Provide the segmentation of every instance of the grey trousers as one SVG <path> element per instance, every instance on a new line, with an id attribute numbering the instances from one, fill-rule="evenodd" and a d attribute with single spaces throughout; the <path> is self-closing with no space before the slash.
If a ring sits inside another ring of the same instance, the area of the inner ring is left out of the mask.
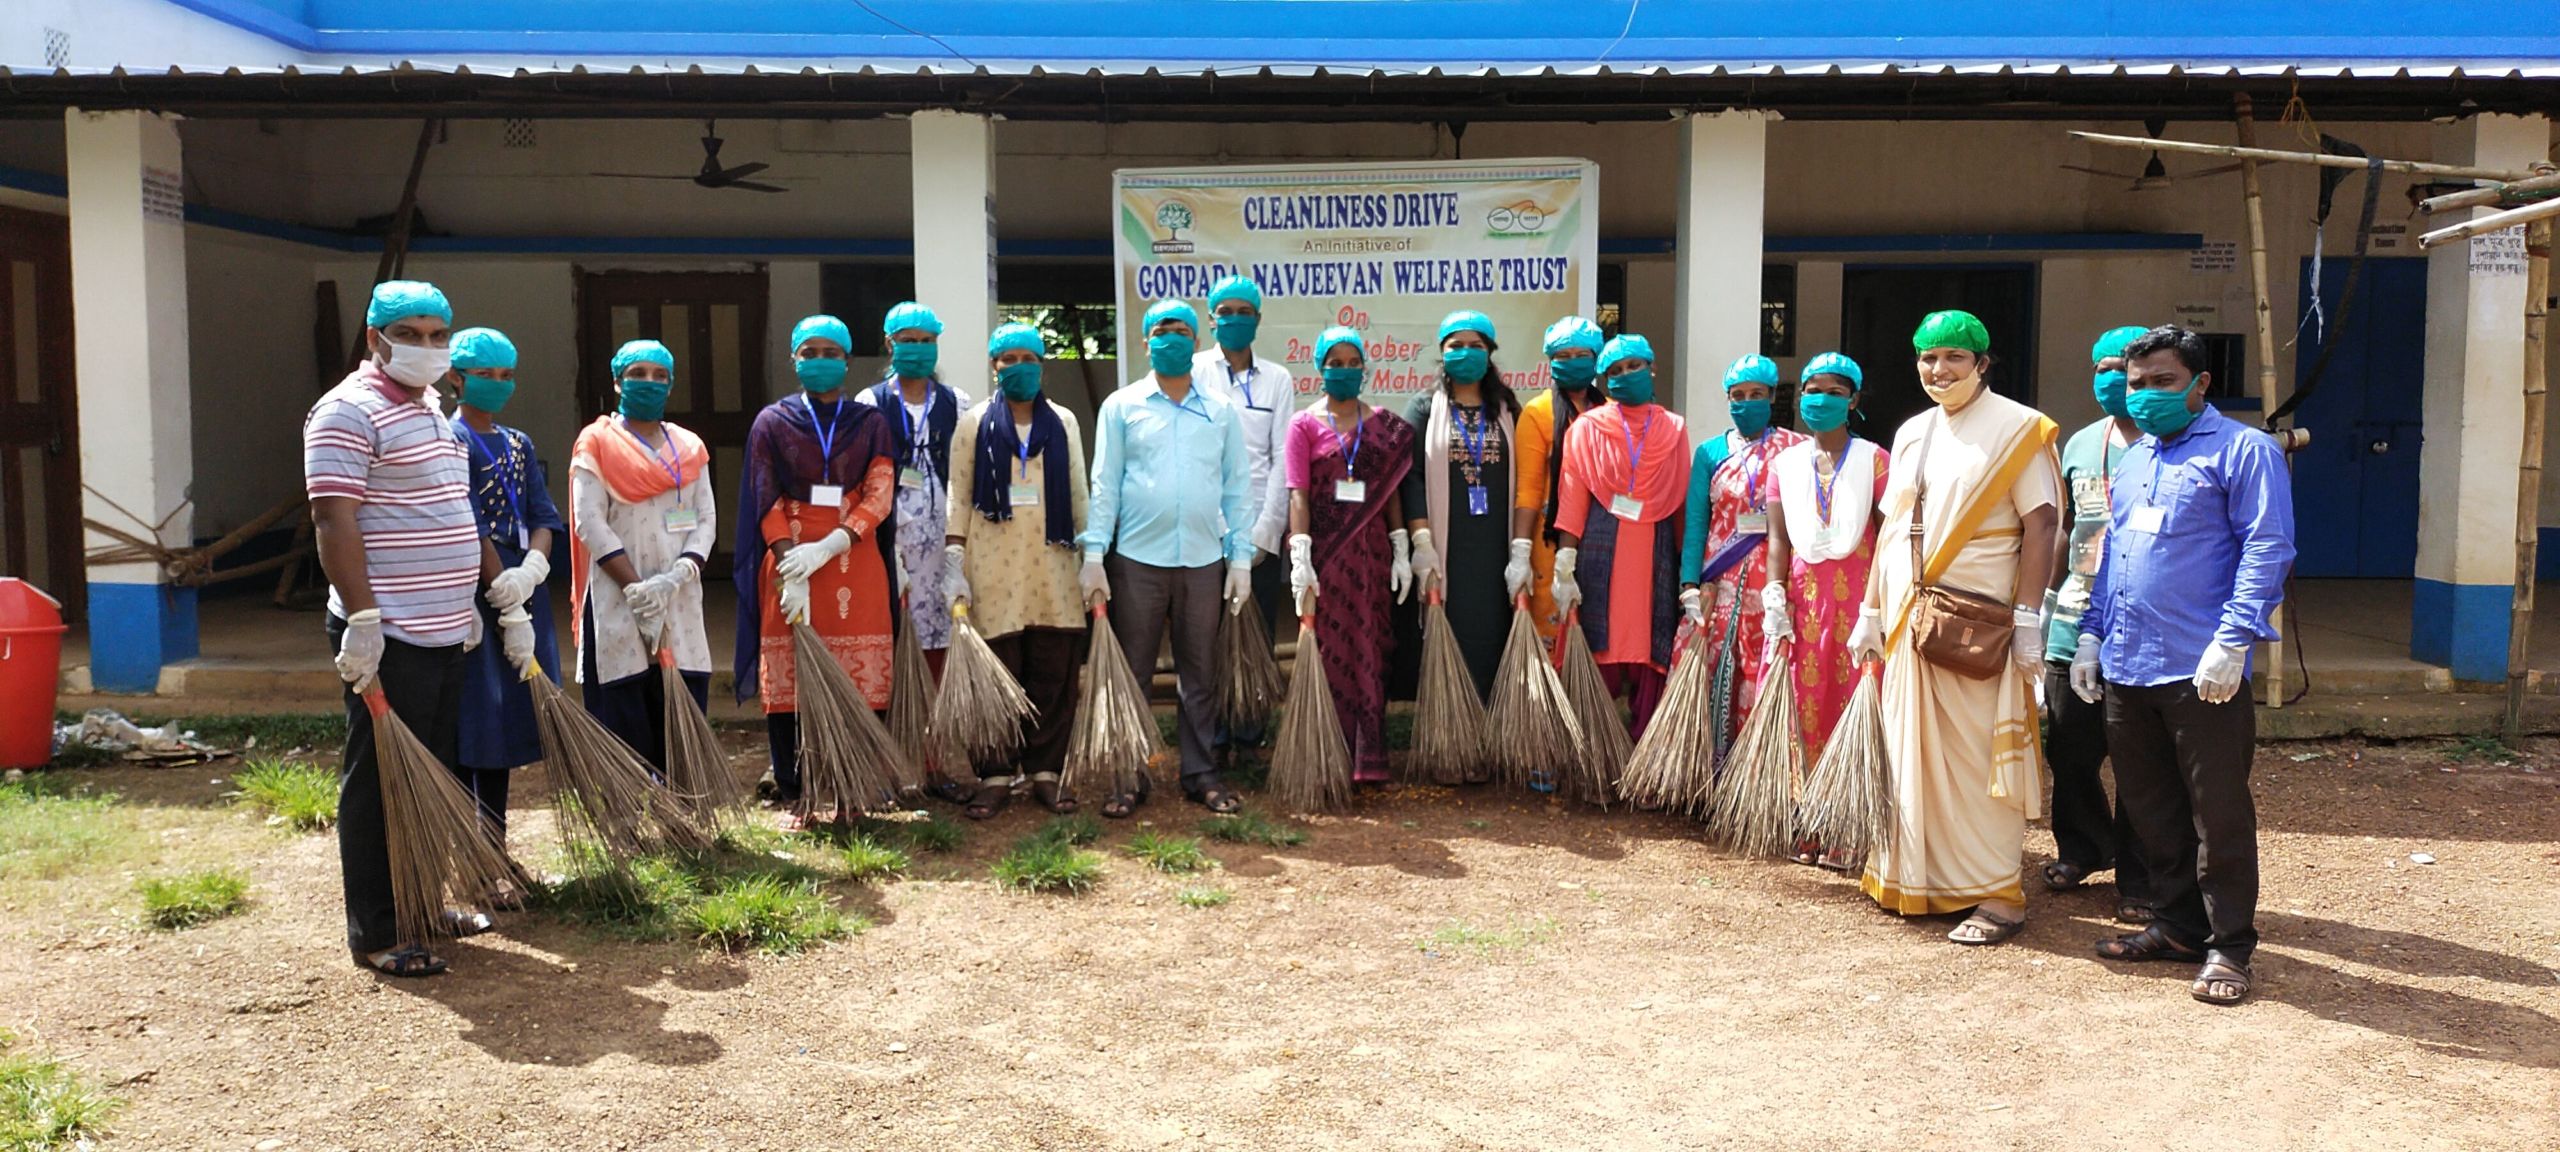
<path id="1" fill-rule="evenodd" d="M 1179 694 L 1178 725 L 1182 777 L 1187 781 L 1212 772 L 1217 693 L 1216 632 L 1223 607 L 1224 562 L 1192 568 L 1160 567 L 1139 563 L 1114 552 L 1106 558 L 1106 572 L 1112 588 L 1108 611 L 1115 636 L 1142 682 L 1151 676 L 1169 624 Z"/>

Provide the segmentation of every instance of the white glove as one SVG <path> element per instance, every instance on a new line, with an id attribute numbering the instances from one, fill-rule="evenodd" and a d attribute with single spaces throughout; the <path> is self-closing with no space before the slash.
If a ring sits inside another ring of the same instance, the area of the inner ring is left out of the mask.
<path id="1" fill-rule="evenodd" d="M 1579 603 L 1582 597 L 1575 575 L 1578 559 L 1578 548 L 1562 548 L 1557 551 L 1553 578 L 1551 584 L 1551 594 L 1559 612 L 1571 612 Z M 1515 558 L 1525 541 L 1515 540 L 1513 544 Z"/>
<path id="2" fill-rule="evenodd" d="M 894 577 L 893 583 L 895 595 L 902 601 L 906 596 L 910 586 L 910 577 L 903 556 L 894 556 L 892 565 Z"/>
<path id="3" fill-rule="evenodd" d="M 1414 572 L 1411 560 L 1411 545 L 1409 533 L 1404 529 L 1392 529 L 1389 536 L 1392 554 L 1389 578 L 1389 588 L 1397 604 L 1405 601 L 1413 585 Z"/>
<path id="4" fill-rule="evenodd" d="M 1692 586 L 1681 589 L 1678 599 L 1682 611 L 1687 620 L 1694 626 L 1703 626 L 1705 622 L 1705 614 L 1703 604 L 1703 591 L 1700 587 Z"/>
<path id="5" fill-rule="evenodd" d="M 385 647 L 381 631 L 381 612 L 377 609 L 369 609 L 349 614 L 334 662 L 343 680 L 360 696 L 375 682 Z"/>
<path id="6" fill-rule="evenodd" d="M 779 595 L 779 605 L 782 616 L 786 623 L 806 623 L 809 618 L 809 605 L 810 591 L 806 579 L 784 578 L 781 583 Z"/>
<path id="7" fill-rule="evenodd" d="M 502 614 L 527 602 L 535 590 L 546 580 L 550 570 L 547 555 L 538 551 L 528 553 L 522 563 L 506 569 L 493 579 L 484 597 L 491 607 Z"/>
<path id="8" fill-rule="evenodd" d="M 470 615 L 468 629 L 462 646 L 465 653 L 474 652 L 483 640 L 484 626 L 479 613 L 475 609 Z"/>
<path id="9" fill-rule="evenodd" d="M 946 609 L 954 609 L 966 605 L 971 598 L 971 590 L 964 570 L 965 546 L 960 544 L 947 544 L 944 551 L 944 566 L 942 587 Z"/>
<path id="10" fill-rule="evenodd" d="M 2103 685 L 2099 658 L 2100 640 L 2095 636 L 2084 633 L 2077 638 L 2075 655 L 2070 665 L 2069 673 L 2070 683 L 2075 695 L 2088 704 L 2098 704 L 2102 697 Z"/>
<path id="11" fill-rule="evenodd" d="M 1416 587 L 1426 592 L 1445 579 L 1444 561 L 1436 549 L 1430 529 L 1424 528 L 1412 532 L 1412 571 Z"/>
<path id="12" fill-rule="evenodd" d="M 1504 570 L 1504 578 L 1507 596 L 1515 599 L 1527 594 L 1531 578 L 1531 562 L 1532 542 L 1524 538 L 1515 538 L 1510 541 L 1509 558 Z"/>
<path id="13" fill-rule="evenodd" d="M 2045 635 L 2041 610 L 2035 607 L 2015 606 L 2013 612 L 2012 658 L 2015 664 L 2030 668 L 2042 665 L 2045 646 Z"/>
<path id="14" fill-rule="evenodd" d="M 838 528 L 815 540 L 800 544 L 792 548 L 777 564 L 777 572 L 786 579 L 805 579 L 848 551 L 854 541 L 849 531 L 843 528 Z"/>
<path id="15" fill-rule="evenodd" d="M 521 675 L 528 677 L 533 674 L 531 667 L 536 658 L 535 637 L 529 613 L 520 605 L 500 616 L 502 651 L 509 665 Z"/>
<path id="16" fill-rule="evenodd" d="M 633 612 L 646 626 L 654 627 L 667 616 L 672 607 L 676 590 L 680 587 L 682 580 L 679 569 L 660 573 L 624 587 L 624 595 Z"/>
<path id="17" fill-rule="evenodd" d="M 1228 568 L 1224 585 L 1224 597 L 1229 615 L 1239 615 L 1251 599 L 1252 591 L 1251 569 L 1249 565 L 1233 565 Z"/>
<path id="18" fill-rule="evenodd" d="M 1290 566 L 1289 580 L 1293 596 L 1304 611 L 1307 595 L 1317 589 L 1318 581 L 1312 561 L 1312 538 L 1305 534 L 1296 534 L 1288 538 L 1288 551 Z"/>
<path id="19" fill-rule="evenodd" d="M 1764 636 L 1773 642 L 1795 636 L 1784 584 L 1772 579 L 1764 585 L 1761 591 Z"/>
<path id="20" fill-rule="evenodd" d="M 2236 695 L 2245 679 L 2247 653 L 2245 648 L 2214 644 L 2205 649 L 2193 678 L 2198 697 L 2208 704 L 2224 704 Z"/>
<path id="21" fill-rule="evenodd" d="M 1885 654 L 1884 641 L 1879 610 L 1872 607 L 1863 607 L 1849 640 L 1849 646 L 1854 658 L 1861 662 L 1884 659 Z"/>
<path id="22" fill-rule="evenodd" d="M 1077 582 L 1088 606 L 1109 601 L 1111 597 L 1111 588 L 1102 562 L 1097 558 L 1088 558 L 1080 570 Z"/>

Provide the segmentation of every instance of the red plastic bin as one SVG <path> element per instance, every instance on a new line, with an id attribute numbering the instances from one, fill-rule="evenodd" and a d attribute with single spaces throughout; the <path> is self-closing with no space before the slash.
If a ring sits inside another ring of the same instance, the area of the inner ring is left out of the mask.
<path id="1" fill-rule="evenodd" d="M 66 630 L 59 602 L 22 579 L 0 577 L 0 769 L 42 767 L 50 761 L 53 724 L 58 696 L 61 643 Z"/>

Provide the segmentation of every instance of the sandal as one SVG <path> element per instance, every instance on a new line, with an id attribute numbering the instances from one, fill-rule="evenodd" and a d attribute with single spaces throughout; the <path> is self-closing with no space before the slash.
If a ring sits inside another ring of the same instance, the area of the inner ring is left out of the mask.
<path id="1" fill-rule="evenodd" d="M 1102 816 L 1116 820 L 1128 818 L 1147 801 L 1151 788 L 1151 777 L 1143 771 L 1139 774 L 1137 787 L 1131 791 L 1116 793 L 1107 798 L 1099 810 Z"/>
<path id="2" fill-rule="evenodd" d="M 397 978 L 418 978 L 439 975 L 449 970 L 447 963 L 423 947 L 415 945 L 404 945 L 382 952 L 368 955 L 358 954 L 357 959 L 360 964 L 381 974 Z"/>
<path id="3" fill-rule="evenodd" d="M 2043 882 L 2049 891 L 2060 892 L 2068 891 L 2081 887 L 2092 870 L 2072 861 L 2057 859 L 2046 863 L 2042 869 Z"/>
<path id="4" fill-rule="evenodd" d="M 983 778 L 973 793 L 967 796 L 962 811 L 963 817 L 981 821 L 989 819 L 1002 812 L 1009 803 L 1012 792 L 1010 778 Z"/>
<path id="5" fill-rule="evenodd" d="M 2115 911 L 2114 919 L 2120 923 L 2135 925 L 2149 925 L 2155 922 L 2156 913 L 2149 905 L 2135 901 L 2120 901 Z"/>
<path id="6" fill-rule="evenodd" d="M 1076 798 L 1065 792 L 1056 773 L 1041 772 L 1032 774 L 1030 789 L 1033 798 L 1051 813 L 1062 815 L 1069 815 L 1077 812 L 1080 806 Z"/>
<path id="7" fill-rule="evenodd" d="M 446 935 L 453 939 L 462 939 L 486 933 L 494 928 L 494 922 L 485 914 L 477 911 L 452 908 L 446 908 L 441 915 L 441 924 Z"/>
<path id="8" fill-rule="evenodd" d="M 2024 930 L 2024 920 L 2009 921 L 1977 910 L 1947 934 L 1947 939 L 1958 944 L 1968 946 L 1987 946 L 2002 943 Z"/>
<path id="9" fill-rule="evenodd" d="M 957 806 L 969 804 L 983 792 L 983 787 L 974 790 L 941 771 L 937 770 L 929 773 L 921 792 L 927 797 Z"/>
<path id="10" fill-rule="evenodd" d="M 2138 932 L 2099 940 L 2094 946 L 2095 953 L 2103 959 L 2125 962 L 2174 961 L 2185 963 L 2203 962 L 2207 957 L 2201 950 L 2175 941 L 2160 924 L 2154 923 Z"/>
<path id="11" fill-rule="evenodd" d="M 1185 779 L 1183 787 L 1187 797 L 1213 814 L 1224 815 L 1239 812 L 1243 806 L 1241 796 L 1212 773 L 1204 773 L 1196 780 Z"/>
<path id="12" fill-rule="evenodd" d="M 2251 974 L 2248 964 L 2234 962 L 2218 950 L 2208 954 L 2190 989 L 2191 995 L 2197 1001 L 2216 1006 L 2236 1006 L 2250 994 Z"/>

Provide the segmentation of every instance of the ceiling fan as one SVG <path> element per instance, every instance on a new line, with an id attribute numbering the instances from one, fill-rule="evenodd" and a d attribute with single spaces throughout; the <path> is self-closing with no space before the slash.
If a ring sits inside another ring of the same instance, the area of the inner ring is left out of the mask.
<path id="1" fill-rule="evenodd" d="M 724 168 L 718 160 L 723 141 L 716 133 L 716 121 L 706 121 L 705 134 L 701 139 L 705 155 L 700 171 L 691 175 L 675 175 L 658 173 L 594 172 L 592 176 L 612 178 L 686 180 L 706 189 L 734 188 L 767 193 L 779 193 L 789 191 L 784 187 L 745 179 L 767 169 L 769 164 L 754 162 Z"/>
<path id="2" fill-rule="evenodd" d="M 2238 171 L 2241 165 L 2237 163 L 2212 167 L 2174 175 L 2167 170 L 2158 151 L 2153 150 L 2140 173 L 2131 173 L 2073 164 L 2059 165 L 2065 170 L 2129 180 L 2128 192 L 2143 192 L 2165 190 L 2180 180 L 2199 179 Z M 2147 136 L 2159 139 L 2165 130 L 2166 120 L 2156 118 L 2144 121 Z"/>

